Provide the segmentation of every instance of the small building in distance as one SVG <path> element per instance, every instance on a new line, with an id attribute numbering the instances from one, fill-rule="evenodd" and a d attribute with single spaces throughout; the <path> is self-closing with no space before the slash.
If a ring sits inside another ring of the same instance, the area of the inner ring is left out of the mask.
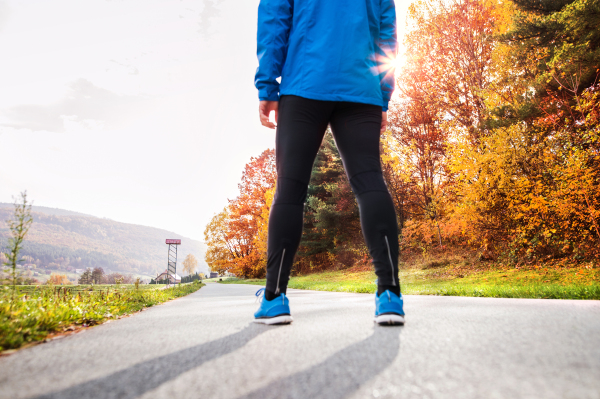
<path id="1" fill-rule="evenodd" d="M 166 270 L 156 277 L 155 281 L 159 282 L 167 279 L 168 278 L 170 283 L 173 284 L 177 283 L 181 283 L 181 278 L 178 274 L 173 275 L 169 274 L 167 268 Z"/>
<path id="2" fill-rule="evenodd" d="M 217 278 L 219 276 L 217 272 L 212 272 L 211 270 L 209 278 Z"/>

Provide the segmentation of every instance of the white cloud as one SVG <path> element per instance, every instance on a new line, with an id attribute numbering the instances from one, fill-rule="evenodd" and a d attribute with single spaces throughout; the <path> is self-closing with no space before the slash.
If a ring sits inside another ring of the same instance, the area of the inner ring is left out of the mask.
<path id="1" fill-rule="evenodd" d="M 80 122 L 91 121 L 100 122 L 110 127 L 117 126 L 142 110 L 143 105 L 147 106 L 150 100 L 139 96 L 120 95 L 97 86 L 85 79 L 79 79 L 69 85 L 69 89 L 64 98 L 53 104 L 44 105 L 28 104 L 14 106 L 1 113 L 7 121 L 0 125 L 19 129 L 23 128 L 36 131 L 41 130 L 55 132 L 65 132 L 65 120 Z"/>
<path id="2" fill-rule="evenodd" d="M 202 10 L 199 15 L 199 31 L 204 37 L 208 36 L 209 30 L 211 26 L 212 21 L 220 16 L 220 9 L 216 7 L 219 5 L 220 1 L 216 0 L 204 0 L 204 6 Z"/>

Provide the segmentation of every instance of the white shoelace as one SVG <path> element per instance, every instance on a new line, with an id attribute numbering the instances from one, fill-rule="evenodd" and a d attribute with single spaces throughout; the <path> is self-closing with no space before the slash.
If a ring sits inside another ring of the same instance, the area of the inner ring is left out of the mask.
<path id="1" fill-rule="evenodd" d="M 265 292 L 266 288 L 262 287 L 264 288 L 260 288 L 255 294 L 256 298 L 256 302 L 262 303 L 262 302 L 265 297 Z M 285 305 L 285 294 L 280 294 L 279 297 L 281 297 L 282 301 L 282 305 Z"/>

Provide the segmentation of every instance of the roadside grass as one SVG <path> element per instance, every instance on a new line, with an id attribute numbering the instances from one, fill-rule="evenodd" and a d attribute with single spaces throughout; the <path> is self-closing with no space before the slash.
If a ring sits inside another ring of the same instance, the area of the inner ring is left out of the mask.
<path id="1" fill-rule="evenodd" d="M 400 269 L 400 278 L 403 294 L 485 297 L 566 299 L 600 299 L 600 269 L 591 263 L 566 268 L 532 266 L 528 268 L 513 268 L 496 265 L 480 268 L 458 264 L 437 264 L 433 266 L 429 265 L 423 268 L 407 267 Z M 288 286 L 292 288 L 326 291 L 369 293 L 376 293 L 376 275 L 371 271 L 347 269 L 339 271 L 316 273 L 308 275 L 292 277 Z M 239 279 L 220 282 L 228 283 L 265 285 L 265 280 L 255 279 L 244 280 Z"/>
<path id="2" fill-rule="evenodd" d="M 45 284 L 48 280 L 52 274 L 64 275 L 72 282 L 77 282 L 81 276 L 81 273 L 78 273 L 61 270 L 40 269 L 36 269 L 38 275 L 30 276 L 38 280 L 40 284 Z M 140 279 L 149 281 L 157 275 L 140 274 L 136 273 L 130 273 L 134 280 L 139 277 Z"/>
<path id="3" fill-rule="evenodd" d="M 218 282 L 227 281 L 232 279 L 239 280 L 235 277 L 228 276 L 226 277 L 219 277 L 207 279 L 204 279 L 201 281 L 206 282 Z"/>
<path id="4" fill-rule="evenodd" d="M 70 285 L 54 286 L 53 289 L 57 289 L 60 287 L 66 287 L 69 292 L 107 291 L 124 290 L 131 290 L 136 289 L 134 284 L 118 284 L 120 285 L 112 284 L 83 284 L 79 285 Z M 37 285 L 16 285 L 17 292 L 24 294 L 35 292 L 43 288 L 43 286 Z M 154 289 L 163 285 L 145 284 L 138 284 L 138 290 L 145 290 Z"/>
<path id="5" fill-rule="evenodd" d="M 187 295 L 199 289 L 205 285 L 196 281 L 166 289 L 159 289 L 161 285 L 140 285 L 138 289 L 131 285 L 109 286 L 19 286 L 15 300 L 11 300 L 12 294 L 10 286 L 0 287 L 0 353 L 6 353 L 26 345 L 46 339 L 49 335 L 64 333 L 102 323 L 110 319 L 116 319 L 123 316 L 166 301 Z"/>

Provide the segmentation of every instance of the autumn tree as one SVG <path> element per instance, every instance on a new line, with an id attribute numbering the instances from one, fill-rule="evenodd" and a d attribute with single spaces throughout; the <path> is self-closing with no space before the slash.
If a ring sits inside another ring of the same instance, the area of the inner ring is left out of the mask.
<path id="1" fill-rule="evenodd" d="M 276 189 L 276 185 L 266 191 L 265 196 L 265 201 L 264 205 L 261 210 L 261 214 L 258 220 L 257 229 L 257 233 L 254 239 L 255 245 L 255 249 L 263 264 L 266 266 L 267 252 L 268 223 L 269 221 L 270 209 L 273 202 L 274 196 Z"/>
<path id="2" fill-rule="evenodd" d="M 113 273 L 108 274 L 103 277 L 102 282 L 105 284 L 133 284 L 135 280 L 134 280 L 133 276 L 129 274 L 125 274 L 117 272 L 113 272 Z"/>
<path id="3" fill-rule="evenodd" d="M 221 274 L 233 267 L 233 261 L 235 257 L 234 247 L 235 243 L 231 241 L 231 234 L 229 233 L 228 216 L 228 210 L 227 206 L 224 210 L 214 216 L 205 228 L 204 235 L 207 248 L 205 255 L 205 259 L 211 270 Z"/>
<path id="4" fill-rule="evenodd" d="M 411 215 L 411 228 L 405 231 L 405 238 L 413 235 L 416 240 L 427 241 L 427 234 L 414 223 L 420 220 L 428 220 L 436 224 L 438 243 L 442 243 L 440 223 L 442 218 L 447 231 L 446 238 L 455 243 L 464 242 L 488 251 L 490 246 L 506 241 L 512 220 L 502 182 L 511 181 L 506 173 L 511 164 L 510 160 L 500 161 L 499 156 L 506 148 L 499 148 L 499 137 L 505 137 L 506 118 L 499 117 L 513 94 L 525 92 L 524 81 L 507 61 L 510 53 L 498 40 L 499 35 L 506 32 L 513 12 L 512 5 L 486 0 L 424 0 L 412 4 L 409 11 L 409 31 L 405 40 L 407 61 L 398 78 L 398 85 L 404 101 L 401 108 L 391 115 L 390 150 L 400 159 L 398 169 L 404 172 L 403 180 L 411 183 L 404 188 Z M 513 136 L 519 136 L 518 129 L 512 129 Z"/>
<path id="5" fill-rule="evenodd" d="M 198 266 L 198 262 L 196 258 L 193 254 L 188 254 L 184 260 L 183 263 L 183 271 L 189 275 L 193 274 L 195 270 L 196 270 Z"/>
<path id="6" fill-rule="evenodd" d="M 229 271 L 238 275 L 248 277 L 256 277 L 264 275 L 266 257 L 263 256 L 257 241 L 258 233 L 262 225 L 266 223 L 269 214 L 264 211 L 267 207 L 267 192 L 274 187 L 276 179 L 275 160 L 274 150 L 270 149 L 263 152 L 259 157 L 253 158 L 245 167 L 240 184 L 238 186 L 240 194 L 234 199 L 229 201 L 229 205 L 212 219 L 205 229 L 205 241 L 208 247 L 206 254 L 206 260 L 212 270 L 221 272 Z"/>
<path id="7" fill-rule="evenodd" d="M 99 267 L 95 267 L 92 271 L 91 278 L 93 284 L 102 284 L 104 281 L 105 272 L 104 272 L 103 268 Z"/>
<path id="8" fill-rule="evenodd" d="M 482 124 L 486 117 L 485 94 L 493 76 L 492 59 L 497 9 L 497 3 L 486 0 L 421 0 L 410 4 L 408 18 L 408 32 L 404 41 L 407 61 L 398 78 L 398 85 L 402 97 L 412 99 L 431 106 L 438 114 L 433 116 L 445 121 L 449 128 L 461 131 L 474 143 L 478 140 Z"/>
<path id="9" fill-rule="evenodd" d="M 71 284 L 71 282 L 66 275 L 52 274 L 51 275 L 47 281 L 46 284 L 53 285 L 67 285 Z"/>
<path id="10" fill-rule="evenodd" d="M 399 231 L 401 231 L 410 217 L 410 206 L 409 189 L 408 187 L 411 183 L 403 178 L 404 174 L 398 158 L 390 147 L 389 135 L 387 133 L 382 136 L 380 153 L 381 157 L 382 169 L 383 176 L 393 201 L 398 221 Z M 392 114 L 388 110 L 389 113 L 388 118 Z"/>
<path id="11" fill-rule="evenodd" d="M 472 146 L 476 146 L 485 127 L 487 112 L 485 97 L 490 85 L 493 68 L 492 56 L 494 48 L 495 18 L 497 14 L 497 5 L 493 2 L 478 0 L 426 0 L 414 2 L 409 8 L 408 25 L 409 31 L 404 40 L 406 63 L 399 70 L 397 81 L 401 99 L 400 103 L 393 104 L 388 113 L 389 131 L 382 141 L 383 171 L 402 226 L 409 225 L 404 237 L 413 236 L 414 240 L 433 242 L 431 233 L 433 227 L 438 245 L 442 244 L 441 220 L 450 216 L 451 203 L 455 201 L 454 174 L 449 167 L 449 148 L 451 144 L 464 140 Z"/>
<path id="12" fill-rule="evenodd" d="M 449 186 L 452 180 L 448 173 L 446 148 L 448 141 L 448 132 L 441 127 L 441 123 L 436 117 L 433 106 L 414 98 L 398 106 L 394 107 L 390 113 L 388 133 L 384 138 L 383 143 L 386 165 L 389 175 L 388 186 L 392 186 L 395 197 L 403 196 L 402 208 L 397 212 L 404 217 L 408 216 L 413 224 L 417 223 L 417 227 L 423 228 L 418 222 L 424 222 L 435 227 L 437 231 L 437 241 L 440 246 L 442 242 L 440 227 L 440 220 L 445 217 L 449 194 Z M 400 188 L 401 184 L 402 193 L 398 192 Z"/>

